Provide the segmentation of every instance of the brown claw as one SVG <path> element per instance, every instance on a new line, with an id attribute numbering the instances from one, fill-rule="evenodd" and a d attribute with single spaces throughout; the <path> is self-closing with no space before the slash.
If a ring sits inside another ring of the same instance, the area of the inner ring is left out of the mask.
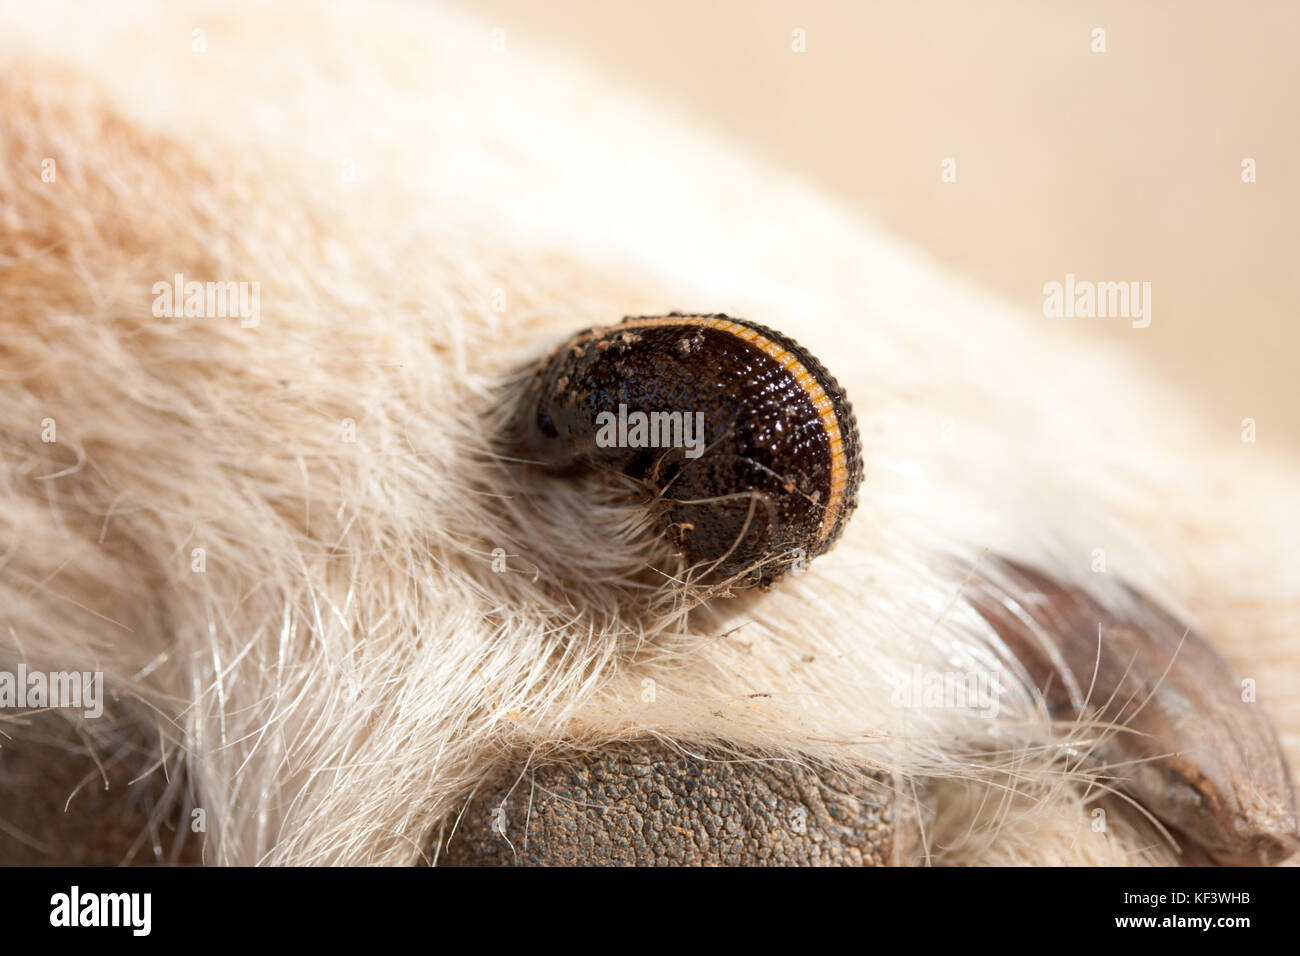
<path id="1" fill-rule="evenodd" d="M 995 558 L 992 565 L 978 572 L 968 598 L 1026 670 L 1052 718 L 1093 720 L 1119 728 L 1102 734 L 1090 757 L 1094 765 L 1104 766 L 1107 777 L 1164 822 L 1198 844 L 1218 863 L 1239 865 L 1280 863 L 1300 848 L 1294 793 L 1287 763 L 1269 719 L 1259 704 L 1243 700 L 1242 684 L 1225 661 L 1203 637 L 1133 590 L 1129 606 L 1109 611 L 1085 593 L 1017 563 Z"/>

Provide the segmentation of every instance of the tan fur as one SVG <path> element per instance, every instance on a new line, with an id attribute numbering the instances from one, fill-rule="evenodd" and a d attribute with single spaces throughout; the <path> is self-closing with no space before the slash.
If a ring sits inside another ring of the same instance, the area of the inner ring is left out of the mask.
<path id="1" fill-rule="evenodd" d="M 1038 717 L 1026 689 L 1008 699 L 994 728 L 962 711 L 903 711 L 889 703 L 895 680 L 913 666 L 987 662 L 988 625 L 957 600 L 965 572 L 992 550 L 1033 564 L 1115 601 L 1120 577 L 1187 614 L 1258 688 L 1294 764 L 1300 751 L 1296 470 L 1234 434 L 1204 434 L 1126 359 L 1082 349 L 1043 317 L 1013 315 L 809 189 L 582 70 L 523 50 L 494 54 L 487 25 L 418 4 L 282 4 L 235 14 L 204 4 L 120 8 L 0 7 L 0 577 L 0 667 L 103 669 L 125 712 L 160 729 L 164 754 L 181 753 L 208 824 L 205 860 L 226 863 L 407 863 L 424 857 L 476 783 L 511 754 L 651 734 L 689 746 L 708 741 L 940 779 L 928 849 L 936 862 L 1102 863 L 1176 859 L 1166 840 L 1132 822 L 1093 832 L 1082 789 L 1060 775 L 1062 733 Z M 867 463 L 860 507 L 835 551 L 769 593 L 719 600 L 688 615 L 638 600 L 636 572 L 643 562 L 625 507 L 588 504 L 584 484 L 541 504 L 491 448 L 497 386 L 519 363 L 580 327 L 673 309 L 724 310 L 783 330 L 824 358 L 855 404 Z M 199 280 L 260 282 L 261 320 L 155 318 L 151 287 L 177 273 Z M 492 572 L 495 547 L 509 553 L 509 572 Z M 1107 574 L 1091 571 L 1093 549 L 1106 549 Z M 57 422 L 57 442 L 41 442 L 42 420 Z M 40 179 L 45 157 L 57 161 L 57 182 Z M 192 29 L 205 30 L 206 52 L 191 52 Z M 206 572 L 191 571 L 193 548 L 205 549 Z"/>

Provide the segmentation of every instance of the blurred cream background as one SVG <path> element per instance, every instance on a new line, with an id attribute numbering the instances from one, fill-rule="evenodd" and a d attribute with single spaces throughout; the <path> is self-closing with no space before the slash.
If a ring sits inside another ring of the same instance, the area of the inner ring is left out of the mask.
<path id="1" fill-rule="evenodd" d="M 670 103 L 741 146 L 802 175 L 937 259 L 948 269 L 1022 307 L 1029 321 L 1055 322 L 1139 354 L 1149 372 L 1181 387 L 1209 427 L 1239 442 L 1242 418 L 1255 418 L 1259 443 L 1300 455 L 1300 2 L 1014 2 L 775 2 L 771 0 L 547 0 L 460 0 L 506 32 L 507 45 L 544 46 L 593 64 L 615 81 Z M 1151 282 L 1152 325 L 1137 330 L 1124 318 L 1045 318 L 1042 286 L 1071 272 L 1080 280 Z M 1242 183 L 1242 160 L 1257 161 L 1257 183 Z M 941 183 L 941 162 L 955 159 L 957 182 Z M 1105 29 L 1106 53 L 1092 53 L 1094 27 Z M 805 30 L 806 53 L 792 52 L 792 32 Z"/>

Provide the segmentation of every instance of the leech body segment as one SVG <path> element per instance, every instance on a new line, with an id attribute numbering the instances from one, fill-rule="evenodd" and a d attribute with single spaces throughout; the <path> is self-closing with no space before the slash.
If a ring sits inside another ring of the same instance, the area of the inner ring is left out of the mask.
<path id="1" fill-rule="evenodd" d="M 527 386 L 518 418 L 526 457 L 552 470 L 591 467 L 618 472 L 641 484 L 652 502 L 661 528 L 685 560 L 694 579 L 735 584 L 768 584 L 801 562 L 824 553 L 836 541 L 854 508 L 863 471 L 856 421 L 844 393 L 820 362 L 794 341 L 768 328 L 722 315 L 673 315 L 658 317 L 632 317 L 619 324 L 580 332 L 541 362 Z"/>

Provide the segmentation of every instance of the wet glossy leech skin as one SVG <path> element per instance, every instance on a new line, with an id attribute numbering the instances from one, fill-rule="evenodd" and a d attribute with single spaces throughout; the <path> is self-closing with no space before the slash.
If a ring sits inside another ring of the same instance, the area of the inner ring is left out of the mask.
<path id="1" fill-rule="evenodd" d="M 659 525 L 700 581 L 768 585 L 795 565 L 829 550 L 854 508 L 863 471 L 854 413 L 836 381 L 808 351 L 774 330 L 725 315 L 673 315 L 626 318 L 621 324 L 579 332 L 540 363 L 529 384 L 518 415 L 524 456 L 553 470 L 592 467 L 618 472 L 640 483 L 654 503 Z"/>

